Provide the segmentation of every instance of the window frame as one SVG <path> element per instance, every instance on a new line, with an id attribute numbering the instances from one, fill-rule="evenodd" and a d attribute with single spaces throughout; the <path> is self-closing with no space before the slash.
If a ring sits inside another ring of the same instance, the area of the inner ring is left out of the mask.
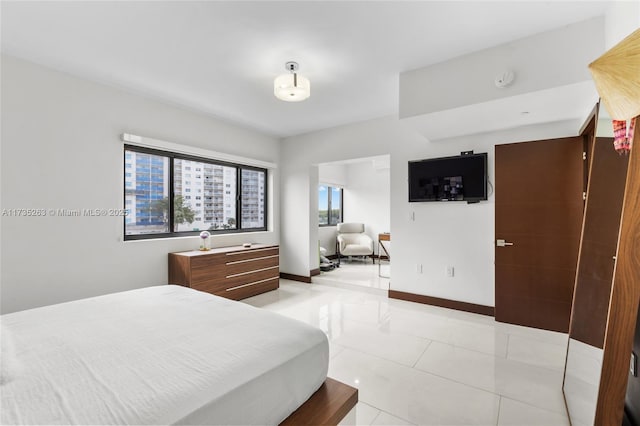
<path id="1" fill-rule="evenodd" d="M 335 226 L 343 221 L 344 213 L 344 189 L 340 187 L 326 185 L 320 184 L 318 188 L 318 192 L 320 186 L 325 186 L 328 192 L 327 197 L 327 224 L 318 224 L 319 227 L 326 227 Z M 339 189 L 340 193 L 340 215 L 336 223 L 331 223 L 332 201 L 333 189 Z"/>
<path id="2" fill-rule="evenodd" d="M 144 147 L 136 145 L 123 144 L 123 178 L 126 179 L 126 152 L 130 151 L 167 157 L 169 161 L 168 170 L 169 201 L 175 199 L 174 163 L 175 159 L 200 162 L 220 166 L 236 168 L 236 188 L 235 207 L 236 229 L 219 229 L 215 230 L 203 229 L 196 231 L 176 231 L 148 234 L 126 234 L 127 226 L 126 217 L 123 217 L 123 240 L 127 241 L 198 236 L 201 232 L 207 230 L 212 236 L 216 235 L 268 231 L 268 182 L 269 170 L 265 168 L 204 157 L 160 149 Z M 263 205 L 264 213 L 264 227 L 242 228 L 242 187 L 241 178 L 242 170 L 250 170 L 264 172 L 264 184 Z M 173 200 L 169 205 L 168 217 L 169 221 L 168 226 L 170 230 L 174 229 L 174 205 Z M 122 193 L 123 205 L 126 205 L 126 185 L 124 179 Z"/>

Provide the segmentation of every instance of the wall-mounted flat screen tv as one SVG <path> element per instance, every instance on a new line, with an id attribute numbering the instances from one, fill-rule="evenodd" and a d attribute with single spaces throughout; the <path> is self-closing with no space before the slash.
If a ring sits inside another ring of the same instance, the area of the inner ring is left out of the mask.
<path id="1" fill-rule="evenodd" d="M 487 199 L 487 153 L 474 153 L 457 156 L 427 159 L 415 161 L 409 161 L 408 165 L 409 185 L 409 202 L 450 201 L 459 201 L 476 202 Z"/>

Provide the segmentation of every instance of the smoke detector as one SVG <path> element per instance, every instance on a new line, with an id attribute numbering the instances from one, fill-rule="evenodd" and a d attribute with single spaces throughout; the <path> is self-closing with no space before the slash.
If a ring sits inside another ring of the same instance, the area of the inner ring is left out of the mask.
<path id="1" fill-rule="evenodd" d="M 515 78 L 515 74 L 514 72 L 510 70 L 506 70 L 495 78 L 494 83 L 497 88 L 505 88 L 511 85 L 513 82 Z"/>

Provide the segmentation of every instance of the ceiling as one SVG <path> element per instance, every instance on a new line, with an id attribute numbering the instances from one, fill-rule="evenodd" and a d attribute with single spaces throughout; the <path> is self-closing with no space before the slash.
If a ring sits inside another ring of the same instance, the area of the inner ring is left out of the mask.
<path id="1" fill-rule="evenodd" d="M 211 115 L 279 137 L 284 137 L 398 113 L 398 85 L 399 73 L 604 14 L 607 3 L 594 1 L 506 1 L 492 2 L 470 1 L 281 1 L 219 1 L 61 2 L 1 1 L 1 48 L 4 53 Z M 308 100 L 297 104 L 278 101 L 273 94 L 273 79 L 284 71 L 284 63 L 292 59 L 300 64 L 300 73 L 310 79 L 312 94 Z"/>
<path id="2" fill-rule="evenodd" d="M 576 134 L 599 99 L 594 83 L 590 81 L 586 81 L 524 94 L 436 112 L 402 119 L 408 124 L 433 141 L 457 137 L 470 134 L 491 132 L 525 126 L 555 122 L 557 128 L 567 135 Z"/>

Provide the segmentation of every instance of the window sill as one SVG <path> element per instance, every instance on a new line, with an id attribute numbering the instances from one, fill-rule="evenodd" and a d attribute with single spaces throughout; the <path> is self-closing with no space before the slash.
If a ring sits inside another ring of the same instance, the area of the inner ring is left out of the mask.
<path id="1" fill-rule="evenodd" d="M 127 243 L 139 243 L 144 242 L 165 241 L 177 241 L 192 240 L 199 239 L 199 235 L 191 235 L 187 236 L 171 237 L 149 238 L 130 240 L 125 240 L 124 237 L 121 237 L 122 242 Z M 273 231 L 266 230 L 268 231 L 254 231 L 230 233 L 217 235 L 213 235 L 210 237 L 213 243 L 217 240 L 224 239 L 238 238 L 241 236 L 247 236 L 266 235 L 273 234 Z"/>

